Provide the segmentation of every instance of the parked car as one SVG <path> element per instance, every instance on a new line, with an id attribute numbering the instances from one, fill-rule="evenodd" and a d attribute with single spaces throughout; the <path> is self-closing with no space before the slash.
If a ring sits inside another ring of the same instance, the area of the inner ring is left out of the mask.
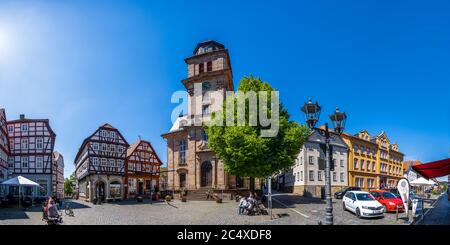
<path id="1" fill-rule="evenodd" d="M 410 191 L 409 200 L 409 209 L 412 209 L 412 206 L 413 200 L 418 198 L 414 191 L 412 190 Z M 399 192 L 397 188 L 388 188 L 390 189 L 385 189 L 385 190 L 390 192 L 397 196 L 400 200 L 402 200 Z"/>
<path id="2" fill-rule="evenodd" d="M 397 188 L 386 188 L 388 189 L 384 189 L 382 190 L 387 191 L 395 195 L 399 198 L 401 198 L 400 194 Z"/>
<path id="3" fill-rule="evenodd" d="M 343 188 L 339 191 L 335 193 L 334 192 L 334 197 L 337 199 L 342 199 L 347 192 L 350 191 L 360 191 L 362 190 L 358 187 L 345 187 Z"/>
<path id="4" fill-rule="evenodd" d="M 369 192 L 359 191 L 349 191 L 344 195 L 343 202 L 343 209 L 344 211 L 348 210 L 356 214 L 357 218 L 366 217 L 380 217 L 384 216 L 384 208 Z"/>
<path id="5" fill-rule="evenodd" d="M 379 202 L 384 206 L 386 212 L 396 212 L 398 207 L 399 212 L 403 212 L 404 211 L 404 207 L 402 199 L 390 192 L 385 190 L 372 190 L 374 191 L 370 191 L 370 194 L 375 197 L 375 199 Z"/>

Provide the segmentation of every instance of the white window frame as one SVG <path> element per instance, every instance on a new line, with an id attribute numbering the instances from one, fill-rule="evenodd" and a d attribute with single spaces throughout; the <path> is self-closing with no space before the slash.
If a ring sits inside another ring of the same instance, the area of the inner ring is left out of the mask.
<path id="1" fill-rule="evenodd" d="M 44 142 L 43 138 L 37 138 L 36 141 L 36 149 L 40 149 L 39 150 L 43 149 Z"/>
<path id="2" fill-rule="evenodd" d="M 43 168 L 43 164 L 44 160 L 43 157 L 38 156 L 37 158 L 36 156 L 36 168 L 42 169 Z"/>
<path id="3" fill-rule="evenodd" d="M 21 168 L 29 168 L 29 161 L 28 157 L 21 157 Z"/>
<path id="4" fill-rule="evenodd" d="M 21 149 L 24 150 L 28 150 L 29 148 L 29 143 L 28 139 L 21 139 Z"/>
<path id="5" fill-rule="evenodd" d="M 309 181 L 314 181 L 314 170 L 310 170 L 309 173 Z"/>

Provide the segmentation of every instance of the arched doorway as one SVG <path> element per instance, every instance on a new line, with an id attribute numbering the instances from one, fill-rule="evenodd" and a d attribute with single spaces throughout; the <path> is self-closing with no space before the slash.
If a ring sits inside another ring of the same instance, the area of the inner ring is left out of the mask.
<path id="1" fill-rule="evenodd" d="M 201 187 L 208 187 L 212 186 L 212 165 L 210 161 L 206 161 L 202 163 L 201 168 Z"/>
<path id="2" fill-rule="evenodd" d="M 103 181 L 99 181 L 98 183 L 97 181 L 96 188 L 96 196 L 99 200 L 104 201 L 105 201 L 105 183 Z"/>

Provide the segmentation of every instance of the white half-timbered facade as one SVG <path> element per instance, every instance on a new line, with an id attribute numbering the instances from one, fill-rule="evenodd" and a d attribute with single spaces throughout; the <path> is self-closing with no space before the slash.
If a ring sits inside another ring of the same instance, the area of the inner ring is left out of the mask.
<path id="1" fill-rule="evenodd" d="M 125 198 L 130 198 L 138 196 L 148 196 L 159 189 L 159 173 L 162 162 L 156 153 L 150 142 L 146 141 L 140 140 L 128 148 L 127 152 L 126 171 L 124 184 L 126 184 L 125 193 Z"/>
<path id="2" fill-rule="evenodd" d="M 124 191 L 123 188 L 123 178 L 125 174 L 125 165 L 127 150 L 129 144 L 118 130 L 109 124 L 105 124 L 97 129 L 94 133 L 83 141 L 75 160 L 76 172 L 76 176 L 78 180 L 79 192 L 80 197 L 89 201 L 100 200 L 104 201 L 111 198 L 118 199 L 122 199 Z"/>
<path id="3" fill-rule="evenodd" d="M 7 128 L 6 115 L 4 108 L 0 108 L 0 183 L 3 181 L 7 180 L 8 174 L 7 170 L 8 166 L 8 158 L 10 153 L 9 144 L 9 140 L 7 132 Z M 3 197 L 5 194 L 4 188 L 0 186 L 0 197 Z"/>
<path id="4" fill-rule="evenodd" d="M 52 190 L 52 177 L 53 167 L 52 169 L 53 160 L 52 162 L 56 135 L 50 126 L 49 119 L 27 119 L 24 115 L 20 115 L 20 120 L 7 121 L 7 129 L 11 153 L 8 162 L 8 166 L 9 178 L 15 177 L 20 175 L 33 181 L 40 184 L 41 188 L 25 188 L 24 195 L 29 196 L 47 197 L 53 195 Z M 11 186 L 9 189 L 9 194 L 18 195 L 18 188 Z"/>

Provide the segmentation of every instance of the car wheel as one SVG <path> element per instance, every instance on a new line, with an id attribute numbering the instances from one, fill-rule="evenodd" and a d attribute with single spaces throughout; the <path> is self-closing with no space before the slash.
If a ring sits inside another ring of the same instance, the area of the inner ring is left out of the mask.
<path id="1" fill-rule="evenodd" d="M 343 211 L 346 211 L 347 210 L 346 207 L 345 203 L 343 203 Z"/>
<path id="2" fill-rule="evenodd" d="M 361 216 L 359 208 L 357 208 L 356 211 L 356 216 L 359 218 L 361 218 Z"/>

